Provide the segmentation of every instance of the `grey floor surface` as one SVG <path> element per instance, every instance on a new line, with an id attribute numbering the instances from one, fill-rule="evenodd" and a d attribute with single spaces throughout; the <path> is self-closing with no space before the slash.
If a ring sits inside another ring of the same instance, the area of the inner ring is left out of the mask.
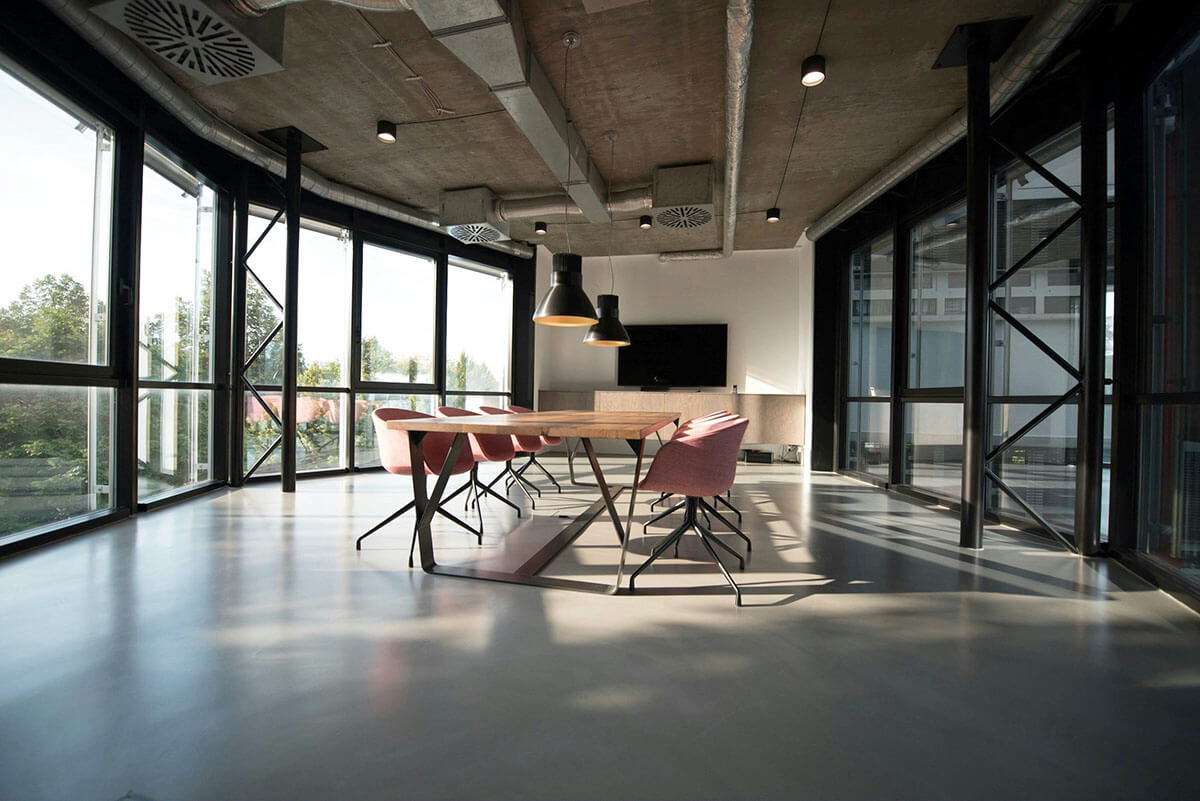
<path id="1" fill-rule="evenodd" d="M 587 594 L 429 576 L 406 568 L 410 516 L 382 530 L 357 554 L 353 538 L 408 499 L 406 481 L 382 473 L 304 480 L 292 497 L 265 483 L 184 503 L 0 562 L 0 796 L 4 801 L 448 799 L 1200 799 L 1200 617 L 1106 560 L 1082 560 L 1030 535 L 990 531 L 980 554 L 957 549 L 957 519 L 846 479 L 779 465 L 742 467 L 733 495 L 754 543 L 741 609 L 695 541 L 645 574 L 636 595 Z M 447 524 L 434 529 L 439 561 L 498 565 L 521 560 L 595 497 L 590 490 L 572 489 L 519 520 L 494 501 L 485 504 L 485 546 Z M 574 579 L 609 581 L 618 555 L 612 530 L 599 521 L 547 572 Z M 631 540 L 635 565 L 668 528 Z"/>

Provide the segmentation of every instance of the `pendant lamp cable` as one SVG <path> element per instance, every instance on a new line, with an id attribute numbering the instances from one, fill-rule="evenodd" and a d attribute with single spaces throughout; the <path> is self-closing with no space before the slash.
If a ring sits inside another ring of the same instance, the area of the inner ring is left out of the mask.
<path id="1" fill-rule="evenodd" d="M 564 185 L 564 228 L 566 239 L 566 252 L 571 254 L 570 233 L 568 211 L 570 198 L 569 191 L 571 176 L 570 129 L 571 122 L 567 99 L 569 55 L 573 45 L 564 42 L 564 68 L 562 101 L 564 109 L 564 133 L 566 144 L 566 155 L 567 159 L 566 172 L 566 181 Z"/>
<path id="2" fill-rule="evenodd" d="M 615 274 L 612 257 L 612 252 L 615 223 L 611 205 L 612 184 L 615 179 L 615 149 L 616 131 L 610 131 L 605 134 L 610 142 L 610 172 L 607 187 L 607 197 L 610 219 L 607 250 L 610 273 L 610 294 L 615 294 Z"/>
<path id="3" fill-rule="evenodd" d="M 773 206 L 778 207 L 782 191 L 795 146 L 801 121 L 808 96 L 809 87 L 804 87 L 802 98 L 786 162 L 782 172 L 779 186 Z M 812 53 L 816 54 L 820 53 L 820 46 L 832 4 L 832 0 L 828 0 L 826 11 L 820 28 L 816 45 Z"/>

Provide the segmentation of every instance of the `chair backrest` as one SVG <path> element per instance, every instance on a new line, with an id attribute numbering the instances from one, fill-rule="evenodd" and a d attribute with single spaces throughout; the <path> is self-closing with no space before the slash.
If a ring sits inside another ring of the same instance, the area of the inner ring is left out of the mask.
<path id="1" fill-rule="evenodd" d="M 658 451 L 645 478 L 640 486 L 645 489 L 679 494 L 694 497 L 704 497 L 722 494 L 732 486 L 736 471 L 738 449 L 749 422 L 747 418 L 734 416 L 690 429 L 680 436 L 669 441 Z"/>
<path id="2" fill-rule="evenodd" d="M 541 436 L 535 435 L 513 435 L 512 437 L 516 451 L 527 453 L 535 453 L 541 450 L 544 446 Z M 485 414 L 516 414 L 512 410 L 489 406 L 481 406 L 479 410 Z"/>
<path id="3" fill-rule="evenodd" d="M 704 428 L 728 419 L 738 417 L 734 412 L 724 410 L 689 419 L 685 421 L 677 427 L 671 438 L 674 439 L 685 435 L 690 431 L 700 428 Z"/>
<path id="4" fill-rule="evenodd" d="M 557 445 L 562 442 L 562 438 L 557 436 L 542 436 L 540 438 L 542 446 L 548 446 Z M 507 409 L 515 414 L 529 413 L 533 413 L 535 410 L 522 406 L 514 404 L 510 404 Z"/>
<path id="5" fill-rule="evenodd" d="M 511 460 L 515 455 L 515 446 L 511 435 L 485 434 L 469 434 L 476 461 L 502 462 Z M 478 416 L 477 412 L 450 406 L 438 406 L 438 414 L 444 417 L 465 416 Z"/>
<path id="6" fill-rule="evenodd" d="M 408 436 L 406 431 L 389 429 L 387 425 L 388 420 L 428 418 L 432 415 L 400 408 L 380 407 L 372 413 L 377 445 L 382 465 L 388 472 L 411 476 L 412 469 Z M 447 457 L 453 441 L 453 434 L 427 433 L 421 442 L 426 471 L 439 472 Z M 475 461 L 470 448 L 463 448 L 451 471 L 456 474 L 470 471 Z"/>

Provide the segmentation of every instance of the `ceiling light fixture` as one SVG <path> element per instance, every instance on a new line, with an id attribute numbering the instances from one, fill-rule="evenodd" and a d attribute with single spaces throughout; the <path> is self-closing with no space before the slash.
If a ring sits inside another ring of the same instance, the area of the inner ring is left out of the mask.
<path id="1" fill-rule="evenodd" d="M 563 188 L 564 194 L 564 230 L 568 251 L 553 255 L 553 270 L 550 287 L 535 310 L 532 318 L 535 323 L 552 326 L 565 327 L 591 326 L 599 320 L 596 310 L 583 289 L 581 256 L 570 252 L 570 227 L 566 219 L 570 200 L 571 156 L 569 147 L 570 131 L 570 119 L 567 101 L 569 52 L 580 44 L 580 36 L 576 31 L 564 32 L 562 39 L 565 49 L 562 101 L 567 142 L 567 156 L 566 179 Z"/>
<path id="2" fill-rule="evenodd" d="M 543 221 L 536 221 L 534 224 L 534 231 L 536 235 L 543 236 L 547 234 L 547 223 Z"/>
<path id="3" fill-rule="evenodd" d="M 766 212 L 766 216 L 765 218 L 767 223 L 775 223 L 779 222 L 781 218 L 780 209 L 777 207 L 772 207 Z"/>
<path id="4" fill-rule="evenodd" d="M 652 217 L 649 215 L 641 215 L 639 223 L 639 227 L 643 230 L 647 230 L 651 228 L 653 223 Z"/>
<path id="5" fill-rule="evenodd" d="M 816 54 L 805 59 L 802 64 L 802 70 L 801 83 L 806 87 L 814 87 L 819 85 L 825 80 L 826 74 L 826 62 L 824 56 Z"/>
<path id="6" fill-rule="evenodd" d="M 614 229 L 614 221 L 610 211 L 609 235 L 607 248 L 610 273 L 610 294 L 597 295 L 598 321 L 590 327 L 583 340 L 584 344 L 600 347 L 622 347 L 630 344 L 628 333 L 619 318 L 618 305 L 618 297 L 615 293 L 615 272 L 612 260 L 612 245 Z M 615 177 L 615 142 L 617 135 L 615 131 L 607 131 L 604 136 L 610 143 L 610 170 L 608 185 L 608 203 L 611 207 L 611 187 Z M 651 224 L 651 217 L 641 216 L 640 228 L 647 229 Z"/>
<path id="7" fill-rule="evenodd" d="M 378 120 L 376 135 L 378 140 L 384 143 L 391 144 L 395 143 L 397 139 L 397 127 L 395 123 L 387 120 Z"/>
<path id="8" fill-rule="evenodd" d="M 596 310 L 582 287 L 582 257 L 571 253 L 559 253 L 553 255 L 553 270 L 550 287 L 535 311 L 532 318 L 535 323 L 560 327 L 574 327 L 591 326 L 598 321 Z"/>

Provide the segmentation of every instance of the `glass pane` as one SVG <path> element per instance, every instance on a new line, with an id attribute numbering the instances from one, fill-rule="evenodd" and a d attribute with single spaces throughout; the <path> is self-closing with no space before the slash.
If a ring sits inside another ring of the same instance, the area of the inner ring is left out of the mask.
<path id="1" fill-rule="evenodd" d="M 888 475 L 890 435 L 890 403 L 847 402 L 847 441 L 846 464 L 847 469 L 870 474 L 886 479 Z"/>
<path id="2" fill-rule="evenodd" d="M 300 392 L 297 398 L 297 472 L 345 467 L 345 461 L 341 455 L 346 451 L 341 445 L 341 421 L 345 419 L 348 409 L 349 397 L 348 393 L 310 393 Z"/>
<path id="3" fill-rule="evenodd" d="M 104 388 L 7 385 L 0 387 L 0 502 L 0 543 L 18 532 L 112 507 L 110 491 L 113 390 Z"/>
<path id="4" fill-rule="evenodd" d="M 1140 473 L 1142 477 L 1139 508 L 1138 548 L 1176 570 L 1196 587 L 1200 589 L 1200 406 L 1155 406 L 1143 408 L 1142 420 Z"/>
<path id="5" fill-rule="evenodd" d="M 348 230 L 331 231 L 302 228 L 300 234 L 300 257 L 298 323 L 298 387 L 348 387 L 347 365 L 349 352 L 352 242 Z"/>
<path id="6" fill-rule="evenodd" d="M 245 370 L 245 378 L 257 386 L 281 385 L 282 381 L 282 331 L 270 335 L 282 321 L 281 309 L 276 305 L 276 301 L 282 302 L 286 251 L 286 231 L 281 217 L 279 222 L 272 226 L 264 239 L 246 259 L 250 269 L 246 278 L 245 343 L 244 358 L 248 358 L 270 337 L 269 342 L 255 360 Z M 273 212 L 252 209 L 247 221 L 248 245 L 252 247 L 267 228 Z"/>
<path id="7" fill-rule="evenodd" d="M 138 499 L 143 502 L 152 496 L 208 481 L 212 478 L 211 465 L 212 424 L 211 417 L 213 392 L 208 390 L 144 389 L 139 393 L 137 454 L 138 478 Z"/>
<path id="8" fill-rule="evenodd" d="M 402 408 L 421 412 L 430 415 L 435 415 L 439 396 L 426 394 L 359 394 L 357 398 L 355 408 L 355 464 L 360 467 L 380 466 L 380 461 L 376 445 L 374 427 L 371 415 L 375 409 L 382 407 Z"/>
<path id="9" fill-rule="evenodd" d="M 447 393 L 445 405 L 466 409 L 478 412 L 481 406 L 487 405 L 502 408 L 507 407 L 511 401 L 511 395 L 460 395 Z"/>
<path id="10" fill-rule="evenodd" d="M 500 391 L 510 391 L 512 311 L 512 283 L 508 273 L 457 259 L 450 259 L 448 286 L 446 390 Z"/>
<path id="11" fill-rule="evenodd" d="M 1200 68 L 1200 36 L 1162 71 L 1150 88 L 1150 139 L 1151 267 L 1148 314 L 1149 330 L 1148 386 L 1151 392 L 1200 391 L 1200 254 L 1195 222 L 1200 218 L 1200 193 L 1196 192 L 1195 158 L 1200 149 L 1200 102 L 1196 79 Z"/>
<path id="12" fill-rule="evenodd" d="M 851 254 L 849 334 L 849 368 L 847 392 L 848 396 L 888 396 L 890 392 L 892 321 L 892 280 L 893 258 L 892 236 L 888 235 L 876 240 Z"/>
<path id="13" fill-rule="evenodd" d="M 435 337 L 436 291 L 436 260 L 366 243 L 363 247 L 361 378 L 365 381 L 432 384 L 435 380 L 433 369 Z"/>
<path id="14" fill-rule="evenodd" d="M 0 154 L 0 264 L 0 356 L 88 364 L 107 364 L 108 342 L 107 312 L 113 184 L 114 133 L 101 123 L 38 91 L 0 66 Z"/>
<path id="15" fill-rule="evenodd" d="M 139 377 L 159 381 L 207 382 L 211 380 L 212 290 L 216 226 L 216 196 L 213 189 L 180 165 L 166 153 L 147 144 L 143 175 L 139 312 Z"/>
<path id="16" fill-rule="evenodd" d="M 956 204 L 915 225 L 911 232 L 911 257 L 909 386 L 914 388 L 929 387 L 962 387 L 963 381 L 965 306 L 953 302 L 938 304 L 939 299 L 950 300 L 964 298 L 966 247 L 966 204 Z"/>
<path id="17" fill-rule="evenodd" d="M 1077 434 L 1077 406 L 1067 405 L 1060 408 L 1025 435 L 999 457 L 991 462 L 992 469 L 1026 502 L 1049 522 L 1065 532 L 1070 532 L 1074 522 Z M 1042 404 L 992 404 L 991 411 L 992 448 L 1031 420 L 1046 407 Z M 1000 508 L 1021 516 L 1025 514 L 1016 503 L 1002 493 L 997 493 Z"/>
<path id="18" fill-rule="evenodd" d="M 247 390 L 244 394 L 245 417 L 243 423 L 243 471 L 249 471 L 268 450 L 280 435 L 281 427 L 271 416 L 280 417 L 281 397 L 278 393 L 261 393 L 265 406 Z M 281 471 L 280 450 L 276 445 L 263 463 L 253 475 L 276 474 Z"/>
<path id="19" fill-rule="evenodd" d="M 906 406 L 905 470 L 906 484 L 956 499 L 961 496 L 962 444 L 962 403 L 911 403 Z"/>

